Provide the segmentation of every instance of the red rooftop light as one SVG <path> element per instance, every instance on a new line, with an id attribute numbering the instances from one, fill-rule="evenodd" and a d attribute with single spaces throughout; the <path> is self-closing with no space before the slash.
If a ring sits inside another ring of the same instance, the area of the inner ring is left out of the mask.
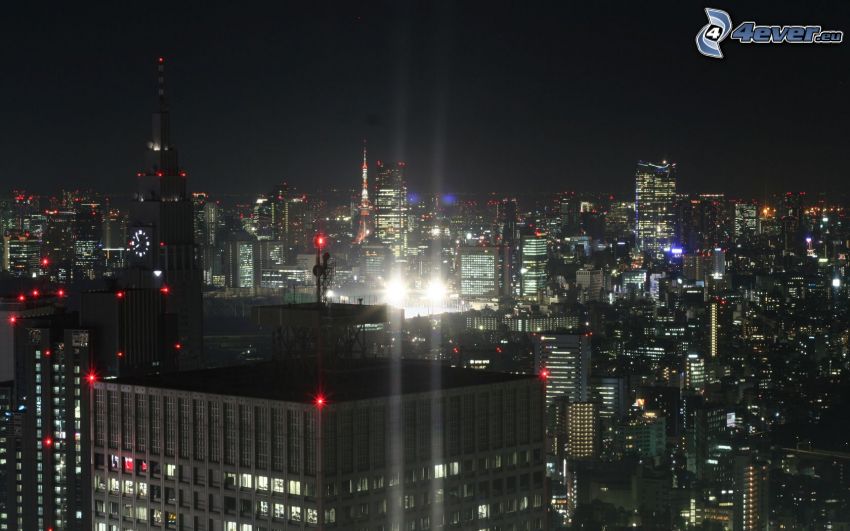
<path id="1" fill-rule="evenodd" d="M 37 289 L 34 289 L 32 292 L 32 296 L 35 297 L 39 297 L 40 293 L 41 292 Z"/>
<path id="2" fill-rule="evenodd" d="M 92 370 L 86 375 L 86 380 L 91 384 L 95 383 L 97 379 L 97 377 L 96 373 Z"/>
<path id="3" fill-rule="evenodd" d="M 177 350 L 181 350 L 182 348 L 182 347 L 181 343 L 177 342 L 179 343 L 175 343 L 174 348 Z"/>
<path id="4" fill-rule="evenodd" d="M 50 447 L 53 445 L 53 441 L 52 438 L 48 437 L 47 436 L 44 440 L 44 446 L 49 448 Z"/>
<path id="5" fill-rule="evenodd" d="M 546 380 L 550 377 L 550 371 L 545 368 L 540 371 L 539 375 L 541 379 Z"/>
<path id="6" fill-rule="evenodd" d="M 163 294 L 168 294 L 169 292 L 170 291 L 168 286 L 166 285 L 165 285 L 160 288 L 160 292 Z"/>
<path id="7" fill-rule="evenodd" d="M 320 394 L 316 396 L 314 400 L 314 404 L 316 408 L 321 409 L 326 405 L 326 400 L 324 396 L 325 395 Z"/>
<path id="8" fill-rule="evenodd" d="M 18 301 L 22 302 L 26 300 L 26 298 L 24 294 L 20 294 L 17 299 L 18 299 Z"/>
<path id="9" fill-rule="evenodd" d="M 119 291 L 117 292 L 116 293 L 116 297 L 120 299 L 124 298 L 125 294 L 123 291 Z"/>
<path id="10" fill-rule="evenodd" d="M 15 325 L 17 321 L 17 317 L 13 315 L 9 317 L 9 322 L 11 325 Z"/>
<path id="11" fill-rule="evenodd" d="M 64 297 L 65 295 L 65 290 L 60 288 L 57 292 L 57 296 L 60 297 Z"/>
<path id="12" fill-rule="evenodd" d="M 120 352 L 117 352 L 117 357 L 119 358 L 123 358 L 124 354 L 122 351 L 118 351 Z"/>
<path id="13" fill-rule="evenodd" d="M 41 265 L 45 267 L 49 265 L 49 259 L 46 257 L 45 257 L 41 259 Z"/>

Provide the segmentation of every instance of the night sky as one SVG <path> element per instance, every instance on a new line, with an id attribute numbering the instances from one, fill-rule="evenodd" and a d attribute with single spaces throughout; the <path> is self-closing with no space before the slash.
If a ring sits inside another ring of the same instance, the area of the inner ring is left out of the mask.
<path id="1" fill-rule="evenodd" d="M 409 188 L 419 191 L 475 191 L 582 190 L 627 193 L 632 189 L 635 160 L 668 158 L 679 162 L 680 190 L 756 196 L 788 189 L 850 192 L 850 41 L 839 45 L 744 45 L 726 40 L 723 61 L 704 58 L 695 49 L 694 36 L 706 22 L 705 5 L 729 10 L 734 24 L 750 19 L 762 24 L 818 24 L 850 33 L 850 3 L 846 2 L 593 2 L 369 2 L 320 0 L 269 4 L 192 2 L 9 3 L 0 19 L 3 117 L 0 132 L 0 183 L 44 192 L 88 186 L 112 193 L 129 193 L 142 162 L 155 100 L 155 57 L 166 56 L 174 140 L 190 176 L 190 189 L 221 193 L 265 192 L 280 179 L 305 189 L 358 186 L 361 139 L 368 138 L 371 159 L 407 160 Z"/>

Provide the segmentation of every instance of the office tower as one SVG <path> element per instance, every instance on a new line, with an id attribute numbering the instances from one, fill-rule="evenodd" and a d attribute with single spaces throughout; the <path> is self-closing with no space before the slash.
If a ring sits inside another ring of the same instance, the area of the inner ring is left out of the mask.
<path id="1" fill-rule="evenodd" d="M 685 386 L 689 389 L 699 392 L 702 390 L 706 382 L 705 361 L 695 353 L 690 353 L 686 361 L 685 374 Z"/>
<path id="2" fill-rule="evenodd" d="M 252 239 L 248 239 L 247 234 L 246 237 L 227 241 L 225 245 L 224 260 L 225 287 L 232 288 L 251 288 L 255 287 L 255 252 L 256 242 Z"/>
<path id="3" fill-rule="evenodd" d="M 103 217 L 102 238 L 103 246 L 102 250 L 103 264 L 104 269 L 103 272 L 104 277 L 116 277 L 125 266 L 126 262 L 127 245 L 126 224 L 127 221 L 125 213 L 113 208 L 108 207 Z"/>
<path id="4" fill-rule="evenodd" d="M 192 192 L 193 218 L 193 231 L 195 244 L 199 246 L 203 246 L 207 244 L 209 239 L 207 221 L 205 213 L 208 196 L 205 192 Z"/>
<path id="5" fill-rule="evenodd" d="M 637 245 L 640 250 L 647 253 L 654 258 L 663 258 L 664 249 L 670 247 L 673 243 L 675 215 L 674 204 L 676 189 L 676 164 L 664 162 L 657 164 L 640 161 L 637 165 L 635 177 L 636 187 L 636 198 L 635 205 L 636 223 L 635 232 Z"/>
<path id="6" fill-rule="evenodd" d="M 75 210 L 75 216 L 73 233 L 74 247 L 73 279 L 94 279 L 100 276 L 103 266 L 103 217 L 100 203 L 88 201 L 77 203 Z"/>
<path id="7" fill-rule="evenodd" d="M 581 269 L 576 272 L 576 284 L 580 295 L 579 299 L 583 302 L 590 301 L 600 301 L 603 297 L 603 271 L 592 269 Z"/>
<path id="8" fill-rule="evenodd" d="M 498 296 L 499 280 L 500 273 L 499 266 L 498 248 L 489 246 L 462 246 L 460 250 L 460 264 L 459 268 L 460 274 L 460 295 L 464 300 L 491 299 Z"/>
<path id="9" fill-rule="evenodd" d="M 546 384 L 546 403 L 548 408 L 556 397 L 564 396 L 568 398 L 570 402 L 588 402 L 588 383 L 591 353 L 589 336 L 582 334 L 544 334 L 534 337 L 535 371 L 541 374 L 545 374 Z"/>
<path id="10" fill-rule="evenodd" d="M 14 347 L 8 354 L 14 366 L 14 378 L 11 383 L 12 431 L 6 441 L 7 459 L 0 466 L 4 468 L 7 481 L 5 487 L 16 493 L 7 499 L 5 518 L 9 529 L 55 529 L 84 530 L 91 529 L 90 517 L 89 412 L 89 391 L 87 379 L 92 351 L 88 330 L 79 328 L 75 314 L 57 312 L 49 306 L 24 310 L 14 324 Z"/>
<path id="11" fill-rule="evenodd" d="M 312 241 L 313 224 L 314 218 L 313 218 L 308 199 L 305 195 L 289 197 L 286 204 L 287 215 L 285 240 L 293 255 L 307 250 Z"/>
<path id="12" fill-rule="evenodd" d="M 268 240 L 272 239 L 274 235 L 273 214 L 273 208 L 267 197 L 258 197 L 255 201 L 252 217 L 252 222 L 253 234 L 257 240 Z"/>
<path id="13" fill-rule="evenodd" d="M 178 341 L 182 346 L 177 358 L 180 369 L 203 367 L 201 273 L 195 258 L 195 249 L 192 199 L 187 192 L 187 173 L 179 166 L 177 150 L 171 141 L 170 114 L 165 91 L 164 59 L 160 57 L 157 63 L 158 75 L 158 110 L 153 115 L 152 139 L 148 144 L 148 158 L 149 170 L 138 173 L 138 191 L 131 207 L 128 228 L 128 269 L 125 280 L 129 287 L 140 289 L 157 289 L 166 285 L 170 294 L 166 302 L 166 313 L 177 315 Z"/>
<path id="14" fill-rule="evenodd" d="M 3 234 L 3 270 L 14 276 L 23 277 L 35 277 L 40 275 L 42 271 L 42 242 L 34 237 L 29 233 L 12 233 Z"/>
<path id="15" fill-rule="evenodd" d="M 634 213 L 635 207 L 633 202 L 627 202 L 620 201 L 611 203 L 606 214 L 605 225 L 605 236 L 606 240 L 613 242 L 623 238 L 631 238 L 634 233 L 635 215 Z"/>
<path id="16" fill-rule="evenodd" d="M 500 260 L 500 295 L 507 297 L 513 296 L 515 287 L 519 285 L 516 276 L 520 272 L 519 262 L 520 254 L 516 240 L 517 208 L 516 200 L 512 198 L 505 198 L 498 202 L 497 206 L 496 227 L 496 232 L 499 236 Z"/>
<path id="17" fill-rule="evenodd" d="M 624 378 L 620 377 L 606 376 L 591 376 L 589 381 L 590 393 L 590 400 L 599 404 L 599 417 L 604 421 L 608 421 L 612 424 L 620 419 L 626 413 L 628 397 Z"/>
<path id="18" fill-rule="evenodd" d="M 594 402 L 571 402 L 567 407 L 567 457 L 574 459 L 592 459 L 598 457 L 600 444 L 599 429 L 599 405 Z"/>
<path id="19" fill-rule="evenodd" d="M 364 141 L 362 166 L 361 167 L 361 189 L 359 205 L 357 210 L 358 216 L 358 225 L 355 237 L 355 243 L 363 243 L 371 233 L 371 218 L 372 206 L 369 199 L 368 190 L 368 170 L 366 146 Z"/>
<path id="20" fill-rule="evenodd" d="M 520 282 L 520 296 L 531 299 L 539 299 L 546 290 L 547 278 L 546 268 L 548 257 L 548 246 L 546 234 L 538 231 L 531 234 L 523 234 L 520 241 L 521 257 Z"/>
<path id="21" fill-rule="evenodd" d="M 390 249 L 397 261 L 406 261 L 408 241 L 408 213 L 409 209 L 405 176 L 405 162 L 399 162 L 395 165 L 386 165 L 381 161 L 376 161 L 377 170 L 374 178 L 375 184 L 375 236 L 377 241 Z"/>
<path id="22" fill-rule="evenodd" d="M 273 238 L 276 240 L 285 240 L 287 232 L 287 221 L 288 211 L 287 204 L 289 192 L 287 183 L 283 182 L 276 185 L 269 194 L 268 196 L 271 207 L 272 222 L 273 228 Z"/>
<path id="23" fill-rule="evenodd" d="M 753 237 L 759 234 L 759 212 L 758 205 L 754 202 L 736 202 L 734 205 L 734 236 L 737 241 L 742 241 Z"/>
<path id="24" fill-rule="evenodd" d="M 119 519 L 132 526 L 214 530 L 283 529 L 307 527 L 349 529 L 448 527 L 478 529 L 494 526 L 542 530 L 545 508 L 543 503 L 545 467 L 541 385 L 538 378 L 418 364 L 367 363 L 339 371 L 325 371 L 322 388 L 316 387 L 317 375 L 300 362 L 273 362 L 254 365 L 95 382 L 92 421 L 94 530 L 105 531 Z M 433 370 L 439 371 L 439 378 L 421 377 Z"/>
<path id="25" fill-rule="evenodd" d="M 72 275 L 74 264 L 74 225 L 75 213 L 71 210 L 49 210 L 45 212 L 47 221 L 42 238 L 42 258 L 49 261 L 46 268 L 49 278 L 53 282 L 67 283 L 73 280 Z"/>

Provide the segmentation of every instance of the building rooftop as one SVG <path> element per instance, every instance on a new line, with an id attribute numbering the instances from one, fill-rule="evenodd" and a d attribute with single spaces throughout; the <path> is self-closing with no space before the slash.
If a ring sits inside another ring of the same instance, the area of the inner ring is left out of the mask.
<path id="1" fill-rule="evenodd" d="M 195 371 L 178 372 L 144 376 L 124 377 L 108 381 L 113 383 L 196 392 L 296 402 L 312 403 L 320 394 L 329 403 L 371 399 L 398 395 L 534 379 L 533 375 L 518 375 L 450 367 L 433 362 L 405 361 L 398 363 L 359 360 L 341 368 L 325 370 L 321 382 L 313 364 L 294 361 L 281 362 L 276 361 Z"/>

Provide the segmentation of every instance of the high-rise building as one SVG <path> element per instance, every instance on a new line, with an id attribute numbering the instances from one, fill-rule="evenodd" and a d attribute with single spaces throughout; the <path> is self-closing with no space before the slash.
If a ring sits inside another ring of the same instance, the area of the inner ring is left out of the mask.
<path id="1" fill-rule="evenodd" d="M 765 463 L 750 455 L 734 456 L 734 470 L 735 490 L 733 526 L 735 530 L 750 531 L 762 531 L 769 528 L 769 495 L 768 468 Z"/>
<path id="2" fill-rule="evenodd" d="M 138 289 L 159 289 L 165 285 L 169 293 L 166 303 L 166 313 L 177 315 L 178 342 L 182 347 L 177 355 L 180 368 L 197 368 L 203 366 L 202 307 L 202 273 L 195 256 L 195 231 L 192 199 L 187 192 L 187 172 L 178 165 L 177 148 L 171 143 L 170 114 L 165 88 L 164 59 L 159 57 L 157 64 L 158 74 L 158 110 L 153 115 L 152 139 L 148 144 L 148 156 L 149 170 L 138 173 L 138 190 L 130 210 L 130 220 L 128 224 L 128 269 L 125 276 L 126 286 Z"/>
<path id="3" fill-rule="evenodd" d="M 101 275 L 103 263 L 102 259 L 103 253 L 103 217 L 100 203 L 91 201 L 77 203 L 75 210 L 75 216 L 73 233 L 74 247 L 73 279 L 94 279 Z"/>
<path id="4" fill-rule="evenodd" d="M 547 406 L 551 405 L 556 397 L 564 396 L 568 398 L 571 403 L 588 401 L 589 394 L 588 385 L 591 353 L 590 344 L 590 338 L 584 334 L 549 334 L 545 333 L 535 337 L 535 368 L 538 373 L 545 375 L 546 385 L 546 400 Z"/>
<path id="5" fill-rule="evenodd" d="M 759 210 L 758 205 L 754 202 L 738 202 L 734 204 L 734 235 L 736 240 L 741 241 L 759 234 Z"/>
<path id="6" fill-rule="evenodd" d="M 14 323 L 14 347 L 7 353 L 14 367 L 14 377 L 11 383 L 11 431 L 6 427 L 6 457 L 0 465 L 5 471 L 6 481 L 5 488 L 15 493 L 6 499 L 6 512 L 0 515 L 7 529 L 65 529 L 79 531 L 91 529 L 91 514 L 89 448 L 89 388 L 87 379 L 92 351 L 89 330 L 78 327 L 75 314 L 56 312 L 51 305 L 24 310 Z"/>
<path id="7" fill-rule="evenodd" d="M 204 192 L 192 192 L 193 218 L 193 226 L 194 240 L 197 246 L 202 246 L 208 243 L 208 231 L 207 220 L 205 214 L 205 210 L 208 199 L 208 195 Z"/>
<path id="8" fill-rule="evenodd" d="M 394 165 L 387 165 L 380 161 L 376 161 L 377 170 L 374 178 L 375 184 L 375 234 L 377 241 L 391 249 L 396 261 L 405 261 L 407 256 L 408 236 L 408 215 L 409 211 L 405 173 L 405 162 L 399 162 Z"/>
<path id="9" fill-rule="evenodd" d="M 3 270 L 8 272 L 14 276 L 37 276 L 41 274 L 41 266 L 42 260 L 41 256 L 42 246 L 42 242 L 31 235 L 31 233 L 16 233 L 7 233 L 3 235 L 3 260 L 2 262 Z"/>
<path id="10" fill-rule="evenodd" d="M 604 275 L 603 271 L 598 269 L 581 269 L 576 272 L 576 285 L 579 291 L 581 301 L 601 301 L 603 296 Z"/>
<path id="11" fill-rule="evenodd" d="M 460 297 L 466 300 L 481 299 L 491 299 L 498 296 L 499 280 L 499 263 L 498 248 L 489 246 L 465 246 L 460 248 L 460 268 Z"/>
<path id="12" fill-rule="evenodd" d="M 676 189 L 676 164 L 665 161 L 660 164 L 639 161 L 635 175 L 636 189 L 636 199 L 635 204 L 636 224 L 635 231 L 638 248 L 656 258 L 663 257 L 664 249 L 670 247 L 673 243 L 675 224 L 675 215 L 674 204 Z"/>
<path id="13" fill-rule="evenodd" d="M 594 402 L 572 402 L 567 407 L 567 456 L 573 459 L 592 459 L 599 456 L 599 405 Z"/>
<path id="14" fill-rule="evenodd" d="M 226 242 L 224 255 L 225 263 L 225 286 L 231 288 L 251 288 L 255 287 L 256 259 L 255 255 L 257 242 L 249 239 L 235 239 Z"/>
<path id="15" fill-rule="evenodd" d="M 42 239 L 42 258 L 48 260 L 46 270 L 51 281 L 55 282 L 66 283 L 73 280 L 74 259 L 74 230 L 75 214 L 73 210 L 62 210 L 54 209 L 45 212 L 47 220 Z"/>
<path id="16" fill-rule="evenodd" d="M 538 232 L 522 235 L 520 244 L 521 256 L 520 283 L 520 296 L 536 300 L 546 291 L 547 277 L 546 267 L 548 258 L 548 246 L 546 233 Z"/>
<path id="17" fill-rule="evenodd" d="M 101 380 L 94 383 L 92 423 L 93 530 L 106 531 L 118 521 L 137 527 L 216 530 L 283 529 L 306 527 L 348 529 L 418 529 L 438 526 L 477 529 L 495 526 L 536 530 L 545 527 L 543 398 L 540 381 L 533 377 L 426 365 L 367 363 L 338 371 L 326 371 L 319 388 L 317 375 L 301 363 L 271 363 L 116 380 Z M 421 377 L 433 370 L 439 371 L 438 378 Z"/>

